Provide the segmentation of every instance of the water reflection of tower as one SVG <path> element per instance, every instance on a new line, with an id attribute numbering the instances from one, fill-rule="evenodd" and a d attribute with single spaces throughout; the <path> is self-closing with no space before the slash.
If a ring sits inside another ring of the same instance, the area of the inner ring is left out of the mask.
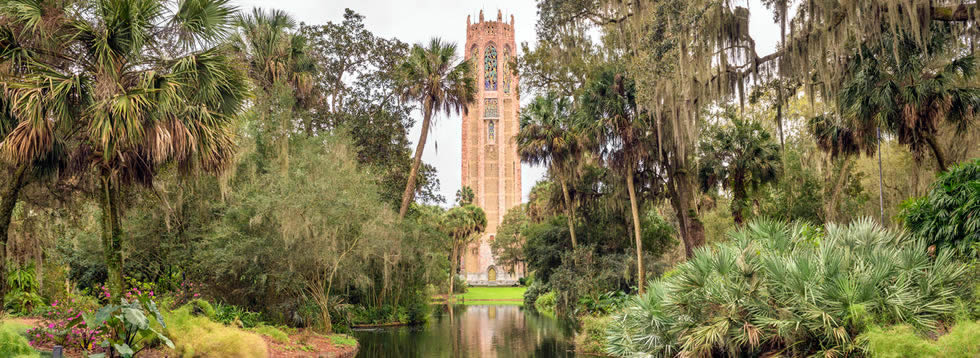
<path id="1" fill-rule="evenodd" d="M 516 48 L 514 33 L 514 16 L 510 16 L 510 22 L 504 22 L 502 12 L 498 10 L 496 21 L 485 21 L 482 9 L 475 24 L 467 17 L 466 59 L 474 63 L 478 90 L 475 103 L 471 104 L 462 121 L 462 184 L 473 189 L 475 196 L 475 203 L 486 212 L 488 225 L 484 235 L 461 254 L 463 274 L 470 285 L 499 284 L 508 285 L 513 283 L 524 274 L 522 267 L 498 267 L 488 244 L 494 239 L 497 228 L 507 210 L 519 205 L 521 200 L 521 167 L 514 138 L 519 128 L 518 112 L 520 105 L 518 90 L 518 77 L 511 67 Z"/>

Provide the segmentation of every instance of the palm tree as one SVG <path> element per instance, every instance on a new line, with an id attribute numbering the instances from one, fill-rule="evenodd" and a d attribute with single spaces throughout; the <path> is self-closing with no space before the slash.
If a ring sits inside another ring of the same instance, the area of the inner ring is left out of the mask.
<path id="1" fill-rule="evenodd" d="M 757 122 L 735 118 L 733 112 L 728 112 L 732 125 L 719 125 L 708 129 L 699 146 L 700 167 L 699 174 L 702 190 L 707 191 L 718 186 L 732 191 L 731 211 L 736 224 L 740 226 L 744 223 L 744 210 L 748 205 L 748 189 L 754 189 L 760 186 L 777 180 L 782 170 L 779 146 L 765 129 Z"/>
<path id="2" fill-rule="evenodd" d="M 27 58 L 21 75 L 8 79 L 12 113 L 23 119 L 16 130 L 25 134 L 7 136 L 4 150 L 14 150 L 23 158 L 48 148 L 52 123 L 66 122 L 79 129 L 79 142 L 71 151 L 73 167 L 94 172 L 101 186 L 99 197 L 103 213 L 102 237 L 111 293 L 119 297 L 123 289 L 121 244 L 122 240 L 120 191 L 129 184 L 151 184 L 161 164 L 174 163 L 184 174 L 199 170 L 216 173 L 227 165 L 233 154 L 233 118 L 240 110 L 248 93 L 247 76 L 221 43 L 231 27 L 235 8 L 226 0 L 184 0 L 174 5 L 162 0 L 91 0 L 76 9 L 28 0 L 14 0 L 18 9 L 30 8 L 35 11 L 3 11 L 6 22 L 33 29 L 17 36 L 34 36 L 58 39 L 58 46 L 50 47 L 39 41 L 19 41 L 10 43 L 7 50 L 22 53 L 58 51 L 49 56 Z M 46 24 L 39 16 L 50 16 Z"/>
<path id="3" fill-rule="evenodd" d="M 487 219 L 484 211 L 480 208 L 470 204 L 455 207 L 447 211 L 443 216 L 441 224 L 444 232 L 449 236 L 451 253 L 450 258 L 451 269 L 450 274 L 449 288 L 447 294 L 447 300 L 452 301 L 455 280 L 461 255 L 464 249 L 480 235 L 485 229 L 487 225 Z"/>
<path id="4" fill-rule="evenodd" d="M 275 128 L 275 136 L 280 151 L 281 169 L 284 173 L 289 167 L 288 144 L 294 117 L 303 113 L 314 102 L 313 80 L 316 68 L 313 59 L 310 55 L 311 49 L 306 37 L 295 31 L 296 23 L 294 19 L 281 10 L 266 11 L 259 8 L 253 8 L 250 14 L 240 14 L 235 22 L 238 29 L 237 34 L 231 38 L 231 45 L 247 65 L 249 76 L 258 88 L 258 101 L 265 104 L 258 111 L 263 122 Z M 294 103 L 284 103 L 280 98 L 296 99 Z M 276 92 L 284 89 L 290 92 L 287 96 Z M 311 128 L 306 135 L 313 135 Z"/>
<path id="5" fill-rule="evenodd" d="M 477 92 L 472 64 L 466 61 L 457 63 L 456 44 L 446 43 L 435 37 L 426 48 L 417 43 L 411 50 L 408 57 L 399 68 L 401 80 L 399 91 L 402 100 L 416 101 L 420 104 L 423 115 L 422 127 L 413 162 L 403 195 L 399 213 L 400 218 L 404 218 L 410 204 L 413 200 L 418 172 L 429 129 L 433 115 L 440 111 L 449 114 L 467 113 L 467 105 L 473 101 Z"/>
<path id="6" fill-rule="evenodd" d="M 808 128 L 814 138 L 819 149 L 828 154 L 831 163 L 835 160 L 840 160 L 842 166 L 837 170 L 838 176 L 833 185 L 829 185 L 829 198 L 824 201 L 825 222 L 831 222 L 836 221 L 836 206 L 848 175 L 848 171 L 853 162 L 852 157 L 859 155 L 863 151 L 870 155 L 878 148 L 876 132 L 869 132 L 860 133 L 853 130 L 838 116 L 832 113 L 816 115 L 808 120 Z M 881 170 L 879 161 L 879 203 L 882 223 L 884 222 L 883 205 L 883 190 L 881 186 Z M 832 175 L 832 170 L 828 170 L 827 177 L 828 183 Z M 857 137 L 862 134 L 866 137 Z"/>
<path id="7" fill-rule="evenodd" d="M 575 174 L 587 149 L 584 143 L 586 139 L 579 125 L 575 124 L 572 112 L 572 102 L 567 98 L 550 93 L 544 96 L 538 96 L 522 111 L 520 130 L 516 136 L 518 151 L 522 161 L 535 165 L 544 164 L 548 166 L 548 172 L 561 186 L 566 211 L 566 215 L 573 248 L 577 248 L 577 240 L 574 226 L 575 214 L 575 206 L 571 199 L 568 188 L 570 181 L 574 180 Z"/>
<path id="8" fill-rule="evenodd" d="M 473 190 L 468 186 L 464 186 L 456 192 L 456 203 L 461 206 L 463 205 L 472 204 L 475 198 L 475 194 Z"/>
<path id="9" fill-rule="evenodd" d="M 887 36 L 882 41 L 864 45 L 849 61 L 846 78 L 838 96 L 838 110 L 844 118 L 851 121 L 850 126 L 863 137 L 872 137 L 872 133 L 882 130 L 896 137 L 900 144 L 907 145 L 918 157 L 928 150 L 932 152 L 939 172 L 945 171 L 949 163 L 937 139 L 938 126 L 942 121 L 952 125 L 960 132 L 969 127 L 975 119 L 973 111 L 980 106 L 980 88 L 974 86 L 976 75 L 976 61 L 972 55 L 956 56 L 960 53 L 952 44 L 957 43 L 947 29 L 933 28 L 932 37 L 921 44 L 906 34 Z M 864 147 L 877 147 L 876 143 L 862 143 Z"/>
<path id="10" fill-rule="evenodd" d="M 583 92 L 581 107 L 589 117 L 596 121 L 588 131 L 596 140 L 592 148 L 610 169 L 618 173 L 625 179 L 630 201 L 637 258 L 638 290 L 644 293 L 645 275 L 643 267 L 641 229 L 639 214 L 639 201 L 636 191 L 635 177 L 642 165 L 652 163 L 653 158 L 647 154 L 656 153 L 656 129 L 648 124 L 649 115 L 640 111 L 636 102 L 636 83 L 620 69 L 613 66 L 604 66 L 593 73 Z"/>

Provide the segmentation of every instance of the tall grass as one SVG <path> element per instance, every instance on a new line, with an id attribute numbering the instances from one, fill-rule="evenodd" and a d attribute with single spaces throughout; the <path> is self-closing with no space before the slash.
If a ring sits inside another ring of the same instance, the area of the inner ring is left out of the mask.
<path id="1" fill-rule="evenodd" d="M 884 229 L 867 218 L 846 226 L 829 225 L 824 229 L 804 224 L 789 224 L 772 221 L 758 221 L 729 234 L 729 241 L 711 248 L 702 249 L 690 260 L 678 266 L 671 276 L 651 283 L 646 294 L 635 298 L 613 320 L 608 331 L 606 352 L 619 356 L 728 355 L 732 356 L 774 354 L 797 356 L 807 355 L 840 356 L 863 352 L 866 346 L 856 338 L 873 325 L 907 324 L 916 331 L 933 331 L 938 321 L 948 317 L 961 293 L 956 281 L 963 278 L 966 266 L 953 260 L 948 251 L 931 258 L 924 242 Z"/>

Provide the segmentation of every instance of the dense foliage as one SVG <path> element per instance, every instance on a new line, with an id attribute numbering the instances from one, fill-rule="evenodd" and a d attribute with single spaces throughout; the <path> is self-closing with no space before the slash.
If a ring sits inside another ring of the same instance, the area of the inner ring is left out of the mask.
<path id="1" fill-rule="evenodd" d="M 940 174 L 927 195 L 923 197 L 910 199 L 902 205 L 901 219 L 909 231 L 940 250 L 951 249 L 962 255 L 967 255 L 975 258 L 980 257 L 980 159 L 952 166 L 948 172 Z"/>
<path id="2" fill-rule="evenodd" d="M 713 354 L 762 355 L 778 352 L 789 355 L 853 354 L 863 351 L 864 347 L 857 337 L 873 325 L 908 324 L 918 330 L 932 330 L 952 314 L 955 300 L 962 295 L 958 284 L 967 272 L 964 264 L 955 261 L 950 251 L 930 257 L 923 241 L 880 227 L 868 219 L 846 225 L 828 224 L 825 229 L 806 224 L 788 224 L 771 221 L 756 221 L 730 234 L 730 241 L 699 252 L 694 258 L 676 267 L 670 275 L 653 283 L 648 293 L 639 296 L 615 317 L 609 332 L 607 351 L 620 357 L 640 353 L 671 356 L 678 354 L 707 355 Z"/>

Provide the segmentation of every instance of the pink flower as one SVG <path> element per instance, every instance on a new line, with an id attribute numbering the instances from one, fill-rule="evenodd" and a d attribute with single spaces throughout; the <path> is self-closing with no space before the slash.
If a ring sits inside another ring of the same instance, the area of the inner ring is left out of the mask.
<path id="1" fill-rule="evenodd" d="M 195 297 L 201 296 L 197 293 L 196 293 L 192 296 Z"/>

